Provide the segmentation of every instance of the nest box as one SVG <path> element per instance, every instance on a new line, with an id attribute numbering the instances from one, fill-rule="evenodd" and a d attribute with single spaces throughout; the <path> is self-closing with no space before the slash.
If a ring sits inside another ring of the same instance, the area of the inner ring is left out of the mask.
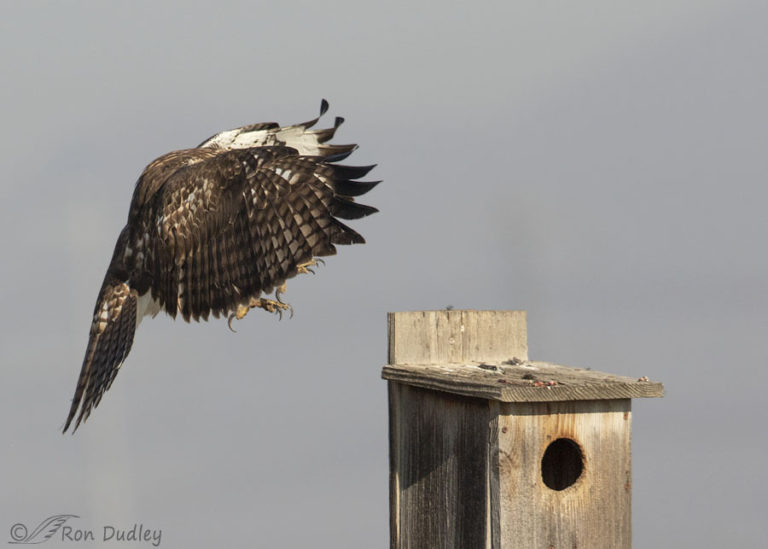
<path id="1" fill-rule="evenodd" d="M 390 508 L 392 548 L 454 548 L 621 549 L 631 547 L 631 398 L 663 396 L 662 383 L 528 360 L 526 311 L 447 310 L 389 313 L 389 362 L 381 374 L 389 383 L 390 437 Z"/>

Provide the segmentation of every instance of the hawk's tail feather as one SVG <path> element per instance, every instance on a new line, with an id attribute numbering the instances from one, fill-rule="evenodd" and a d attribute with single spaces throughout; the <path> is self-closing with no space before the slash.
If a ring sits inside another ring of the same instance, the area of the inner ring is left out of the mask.
<path id="1" fill-rule="evenodd" d="M 136 327 L 137 312 L 137 292 L 125 283 L 114 279 L 108 271 L 98 298 L 91 327 L 89 342 L 68 416 L 63 431 L 67 431 L 76 415 L 77 419 L 74 425 L 73 432 L 77 429 L 81 422 L 87 419 L 92 409 L 96 407 L 105 391 L 109 389 L 122 363 L 130 351 Z"/>

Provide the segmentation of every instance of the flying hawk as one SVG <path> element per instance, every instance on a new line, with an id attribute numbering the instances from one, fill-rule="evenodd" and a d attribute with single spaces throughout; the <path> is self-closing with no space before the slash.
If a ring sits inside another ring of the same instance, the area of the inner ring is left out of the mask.
<path id="1" fill-rule="evenodd" d="M 335 244 L 365 243 L 363 237 L 338 219 L 355 219 L 377 212 L 375 208 L 356 203 L 353 198 L 369 191 L 379 182 L 358 181 L 375 166 L 355 167 L 336 164 L 351 154 L 357 145 L 326 145 L 344 119 L 337 117 L 332 128 L 312 130 L 319 117 L 304 123 L 283 127 L 275 123 L 258 123 L 218 133 L 195 148 L 171 152 L 151 162 L 139 177 L 131 201 L 127 223 L 120 234 L 96 303 L 87 349 L 64 431 L 68 429 L 79 409 L 73 432 L 98 404 L 129 353 L 138 324 L 145 315 L 156 315 L 161 309 L 174 318 L 180 313 L 186 321 L 228 315 L 230 324 L 256 306 L 278 314 L 291 307 L 279 299 L 287 279 L 310 270 L 319 257 L 336 254 Z M 320 117 L 329 106 L 322 100 Z M 275 300 L 262 298 L 275 290 Z"/>

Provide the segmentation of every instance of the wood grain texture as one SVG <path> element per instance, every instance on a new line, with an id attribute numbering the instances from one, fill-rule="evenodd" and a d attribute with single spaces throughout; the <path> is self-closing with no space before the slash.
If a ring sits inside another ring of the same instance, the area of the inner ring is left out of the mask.
<path id="1" fill-rule="evenodd" d="M 488 476 L 490 439 L 488 401 L 426 390 L 397 383 L 390 383 L 391 513 L 391 548 L 482 548 L 487 546 L 489 522 Z"/>
<path id="2" fill-rule="evenodd" d="M 663 396 L 664 390 L 662 383 L 620 376 L 597 371 L 528 360 L 526 311 L 439 310 L 388 313 L 389 341 L 389 364 L 383 368 L 382 375 L 384 379 L 440 391 L 507 402 L 533 402 L 616 399 Z"/>
<path id="3" fill-rule="evenodd" d="M 665 389 L 661 383 L 620 376 L 603 372 L 534 361 L 527 361 L 518 364 L 484 363 L 443 364 L 391 364 L 383 368 L 382 375 L 384 379 L 445 392 L 509 402 L 540 402 L 590 400 L 603 400 L 646 397 L 662 397 Z"/>
<path id="4" fill-rule="evenodd" d="M 631 400 L 543 403 L 500 403 L 499 430 L 500 547 L 505 548 L 627 549 L 631 547 Z M 569 438 L 579 445 L 584 457 L 584 471 L 572 486 L 558 491 L 547 487 L 542 480 L 541 461 L 547 446 L 559 438 Z"/>
<path id="5" fill-rule="evenodd" d="M 434 364 L 461 363 L 469 361 L 480 361 L 500 362 L 511 359 L 528 360 L 526 311 L 439 310 L 433 311 L 397 312 L 388 314 L 389 336 L 389 364 Z"/>
<path id="6" fill-rule="evenodd" d="M 381 374 L 389 381 L 391 548 L 446 548 L 628 549 L 631 545 L 631 397 L 662 397 L 662 383 L 547 363 L 528 361 L 524 311 L 425 311 L 389 314 L 389 363 Z M 542 459 L 550 444 L 560 438 L 571 440 L 563 445 L 576 453 L 575 463 L 564 458 L 567 452 L 562 449 L 542 465 Z M 567 478 L 570 472 L 575 481 L 571 486 Z"/>

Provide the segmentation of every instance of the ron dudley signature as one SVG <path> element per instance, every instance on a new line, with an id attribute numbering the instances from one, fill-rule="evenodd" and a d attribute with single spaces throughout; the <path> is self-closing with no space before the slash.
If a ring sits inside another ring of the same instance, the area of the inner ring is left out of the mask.
<path id="1" fill-rule="evenodd" d="M 14 524 L 10 530 L 11 540 L 7 543 L 14 544 L 37 544 L 53 540 L 64 542 L 83 542 L 146 543 L 159 548 L 162 538 L 162 530 L 148 528 L 142 523 L 136 523 L 129 527 L 125 528 L 109 525 L 103 525 L 99 530 L 79 528 L 66 523 L 72 519 L 80 519 L 78 515 L 64 514 L 49 516 L 29 532 L 27 526 L 21 523 Z"/>

